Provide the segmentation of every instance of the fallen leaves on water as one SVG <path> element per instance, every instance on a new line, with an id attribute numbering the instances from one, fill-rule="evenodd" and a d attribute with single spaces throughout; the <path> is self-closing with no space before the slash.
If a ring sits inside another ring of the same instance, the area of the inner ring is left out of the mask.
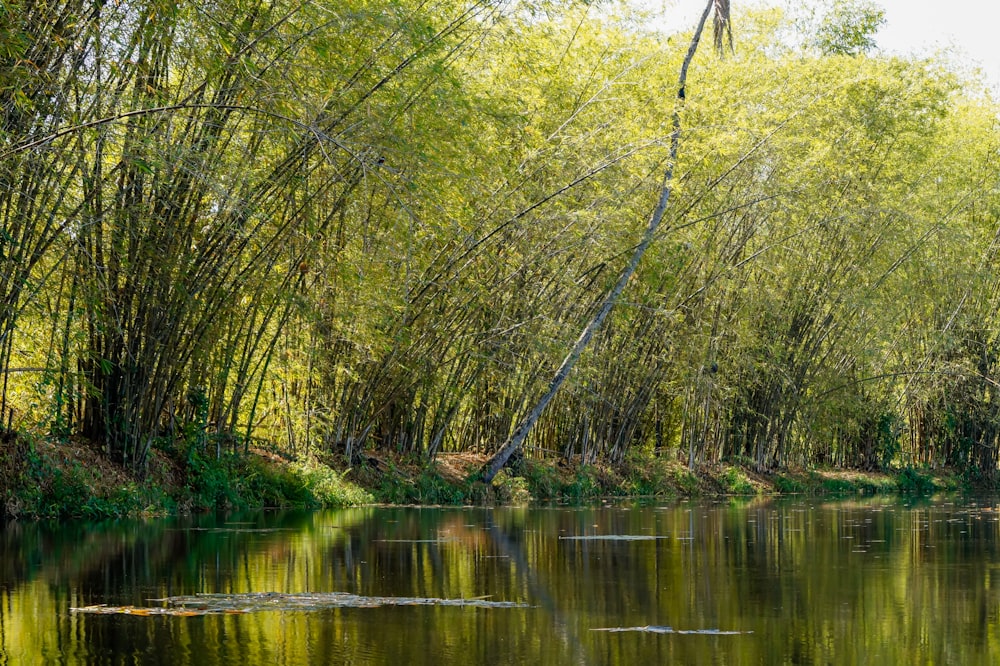
<path id="1" fill-rule="evenodd" d="M 558 540 L 594 541 L 643 541 L 669 539 L 665 536 L 643 535 L 583 535 L 581 536 L 560 536 Z"/>
<path id="2" fill-rule="evenodd" d="M 702 629 L 684 630 L 674 629 L 668 626 L 646 625 L 648 626 L 595 628 L 591 631 L 599 631 L 616 633 L 621 632 L 639 632 L 661 634 L 686 634 L 709 635 L 737 635 L 752 634 L 752 631 L 727 631 L 716 629 Z"/>
<path id="3" fill-rule="evenodd" d="M 224 610 L 204 608 L 194 609 L 179 607 L 146 607 L 124 606 L 110 606 L 101 604 L 76 608 L 70 608 L 70 612 L 107 615 L 128 615 L 144 617 L 153 616 L 174 616 L 189 617 L 216 614 L 242 614 L 250 611 L 238 609 L 228 609 Z"/>
<path id="4" fill-rule="evenodd" d="M 441 538 L 439 539 L 379 539 L 375 542 L 384 543 L 420 544 L 429 543 L 434 544 L 459 543 L 458 538 Z"/>
<path id="5" fill-rule="evenodd" d="M 445 599 L 440 598 L 392 597 L 371 597 L 339 592 L 329 593 L 306 593 L 294 594 L 269 592 L 265 593 L 222 594 L 201 594 L 185 596 L 177 596 L 149 600 L 165 605 L 154 607 L 116 606 L 96 605 L 69 609 L 73 612 L 96 614 L 119 614 L 141 616 L 197 616 L 227 614 L 241 614 L 263 611 L 317 611 L 338 608 L 374 608 L 388 606 L 450 606 L 484 608 L 528 608 L 527 604 L 508 601 L 493 601 L 486 597 Z"/>

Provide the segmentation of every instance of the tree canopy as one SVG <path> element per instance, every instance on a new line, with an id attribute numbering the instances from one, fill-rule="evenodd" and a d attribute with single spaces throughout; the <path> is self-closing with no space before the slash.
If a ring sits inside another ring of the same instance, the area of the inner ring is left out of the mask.
<path id="1" fill-rule="evenodd" d="M 153 449 L 217 457 L 261 441 L 293 456 L 315 451 L 358 463 L 366 451 L 383 450 L 431 458 L 441 451 L 493 451 L 509 438 L 628 263 L 670 171 L 674 189 L 645 257 L 585 353 L 526 440 L 528 454 L 618 462 L 635 450 L 697 463 L 736 460 L 762 469 L 820 463 L 873 468 L 939 462 L 993 477 L 1000 445 L 998 303 L 997 107 L 958 75 L 935 62 L 877 55 L 871 40 L 882 15 L 868 2 L 835 2 L 809 35 L 785 36 L 805 25 L 777 10 L 735 11 L 718 51 L 703 49 L 691 65 L 680 100 L 675 86 L 691 35 L 662 35 L 625 4 L 604 3 L 363 1 L 298 3 L 250 0 L 195 4 L 150 0 L 124 4 L 50 0 L 5 5 L 0 45 L 0 408 L 4 426 L 93 441 L 110 457 L 142 471 Z M 683 150 L 668 149 L 677 126 Z"/>

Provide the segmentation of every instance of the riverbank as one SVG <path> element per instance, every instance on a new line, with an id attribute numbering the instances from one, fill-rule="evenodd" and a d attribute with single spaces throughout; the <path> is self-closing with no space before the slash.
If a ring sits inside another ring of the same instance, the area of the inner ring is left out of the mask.
<path id="1" fill-rule="evenodd" d="M 693 497 L 797 494 L 818 495 L 900 493 L 926 494 L 944 490 L 974 490 L 974 485 L 954 471 L 906 468 L 881 472 L 832 469 L 789 469 L 762 475 L 745 466 L 733 464 L 704 465 L 691 470 L 677 460 L 649 455 L 631 457 L 618 466 L 523 459 L 500 473 L 491 486 L 468 480 L 487 458 L 477 454 L 441 454 L 430 464 L 409 457 L 369 456 L 358 467 L 346 468 L 317 456 L 293 461 L 261 449 L 219 459 L 194 453 L 154 450 L 147 474 L 142 479 L 111 461 L 86 441 L 55 442 L 6 435 L 0 445 L 0 514 L 8 518 L 106 518 L 161 515 L 242 508 L 346 506 L 366 504 L 484 505 L 549 501 L 586 502 L 611 497 L 653 497 L 665 499 Z"/>

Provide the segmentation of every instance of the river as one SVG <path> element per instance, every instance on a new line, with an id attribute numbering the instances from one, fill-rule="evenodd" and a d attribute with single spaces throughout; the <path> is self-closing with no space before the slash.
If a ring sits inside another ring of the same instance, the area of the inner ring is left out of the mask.
<path id="1" fill-rule="evenodd" d="M 1000 664 L 1000 500 L 955 498 L 917 499 L 870 497 L 834 501 L 814 498 L 702 501 L 656 505 L 618 503 L 584 507 L 464 508 L 360 508 L 324 511 L 265 512 L 127 522 L 49 524 L 11 523 L 0 527 L 0 664 L 420 664 Z"/>

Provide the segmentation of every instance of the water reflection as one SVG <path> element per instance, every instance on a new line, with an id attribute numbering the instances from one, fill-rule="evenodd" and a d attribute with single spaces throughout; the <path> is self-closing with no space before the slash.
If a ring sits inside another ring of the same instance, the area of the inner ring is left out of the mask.
<path id="1" fill-rule="evenodd" d="M 996 591 L 998 514 L 996 501 L 927 501 L 915 504 L 878 498 L 843 502 L 760 500 L 672 505 L 479 509 L 360 508 L 340 511 L 267 513 L 130 523 L 61 525 L 8 524 L 0 532 L 0 664 L 49 663 L 111 664 L 500 663 L 868 664 L 887 663 L 1000 663 L 999 605 Z M 201 594 L 250 595 L 264 591 L 296 596 L 340 592 L 363 597 L 405 597 L 442 600 L 482 599 L 526 605 L 333 607 L 263 610 L 244 615 L 142 617 L 72 613 L 70 609 L 100 604 L 143 607 L 155 599 Z"/>

